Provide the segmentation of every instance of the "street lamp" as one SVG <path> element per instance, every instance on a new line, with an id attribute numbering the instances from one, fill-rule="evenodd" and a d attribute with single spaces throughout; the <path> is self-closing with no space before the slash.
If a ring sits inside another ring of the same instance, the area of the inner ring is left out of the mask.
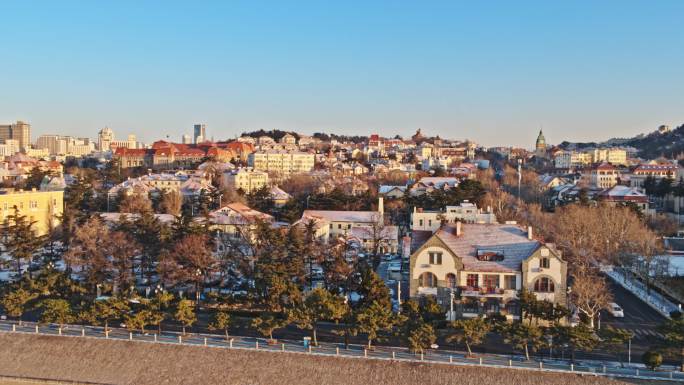
<path id="1" fill-rule="evenodd" d="M 453 306 L 454 302 L 454 291 L 452 286 L 450 289 L 450 311 L 449 318 L 450 321 L 454 321 L 455 319 L 454 314 L 454 310 Z"/>

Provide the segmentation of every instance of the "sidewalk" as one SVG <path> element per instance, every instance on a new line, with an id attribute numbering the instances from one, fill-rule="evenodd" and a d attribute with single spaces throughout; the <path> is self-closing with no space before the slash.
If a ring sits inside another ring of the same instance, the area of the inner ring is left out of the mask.
<path id="1" fill-rule="evenodd" d="M 342 344 L 330 343 L 321 343 L 318 347 L 306 346 L 300 341 L 280 340 L 274 343 L 262 338 L 231 336 L 227 341 L 224 336 L 211 334 L 184 334 L 173 332 L 165 332 L 161 334 L 132 332 L 125 329 L 111 328 L 106 335 L 102 327 L 71 325 L 60 328 L 56 325 L 40 325 L 30 322 L 25 322 L 20 326 L 12 321 L 0 321 L 0 332 L 60 336 L 67 338 L 95 338 L 103 340 L 108 339 L 152 343 L 193 345 L 210 348 L 260 350 L 285 354 L 309 354 L 333 356 L 350 359 L 372 359 L 390 361 L 404 361 L 431 364 L 474 366 L 515 370 L 524 370 L 622 378 L 632 378 L 652 381 L 657 380 L 684 380 L 684 373 L 679 372 L 672 366 L 661 367 L 659 371 L 651 371 L 644 369 L 642 365 L 634 365 L 622 368 L 618 362 L 607 362 L 581 361 L 573 364 L 567 361 L 545 359 L 538 361 L 533 360 L 527 361 L 518 356 L 485 354 L 469 357 L 463 352 L 440 350 L 429 350 L 424 353 L 411 353 L 405 348 L 380 346 L 369 349 L 363 345 L 352 345 L 346 350 Z"/>
<path id="2" fill-rule="evenodd" d="M 676 311 L 681 311 L 680 307 L 667 299 L 657 292 L 653 290 L 648 291 L 644 283 L 635 279 L 629 273 L 625 282 L 625 275 L 615 270 L 611 267 L 610 269 L 604 269 L 605 274 L 617 283 L 636 296 L 664 316 L 669 318 L 671 312 Z"/>

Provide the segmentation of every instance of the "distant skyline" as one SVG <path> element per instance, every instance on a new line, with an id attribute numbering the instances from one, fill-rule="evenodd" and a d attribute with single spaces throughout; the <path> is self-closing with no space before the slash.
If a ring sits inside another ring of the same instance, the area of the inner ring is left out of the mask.
<path id="1" fill-rule="evenodd" d="M 662 123 L 675 127 L 684 123 L 684 30 L 680 27 L 684 6 L 683 1 L 521 2 L 294 2 L 144 2 L 10 1 L 0 3 L 0 49 L 4 57 L 0 62 L 0 124 L 23 120 L 32 124 L 32 138 L 53 133 L 94 138 L 102 127 L 109 125 L 120 139 L 133 132 L 145 143 L 166 137 L 180 141 L 183 134 L 191 135 L 195 123 L 206 123 L 208 138 L 229 139 L 245 131 L 269 129 L 361 135 L 411 136 L 419 126 L 428 135 L 473 140 L 486 146 L 509 145 L 531 148 L 541 126 L 549 143 L 569 141 L 598 141 L 653 131 Z"/>

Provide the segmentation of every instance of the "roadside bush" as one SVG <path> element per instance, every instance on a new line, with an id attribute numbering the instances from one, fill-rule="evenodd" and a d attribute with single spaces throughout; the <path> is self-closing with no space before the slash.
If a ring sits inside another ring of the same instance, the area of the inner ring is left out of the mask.
<path id="1" fill-rule="evenodd" d="M 649 350 L 642 355 L 642 361 L 646 367 L 653 371 L 662 365 L 663 358 L 661 353 L 653 350 Z"/>

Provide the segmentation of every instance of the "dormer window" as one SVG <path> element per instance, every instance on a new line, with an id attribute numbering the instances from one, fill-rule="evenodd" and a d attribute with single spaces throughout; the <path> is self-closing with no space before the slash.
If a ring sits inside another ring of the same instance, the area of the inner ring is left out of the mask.
<path id="1" fill-rule="evenodd" d="M 476 255 L 478 260 L 483 261 L 502 261 L 504 260 L 504 256 L 503 252 L 495 250 L 491 250 L 479 249 Z"/>

